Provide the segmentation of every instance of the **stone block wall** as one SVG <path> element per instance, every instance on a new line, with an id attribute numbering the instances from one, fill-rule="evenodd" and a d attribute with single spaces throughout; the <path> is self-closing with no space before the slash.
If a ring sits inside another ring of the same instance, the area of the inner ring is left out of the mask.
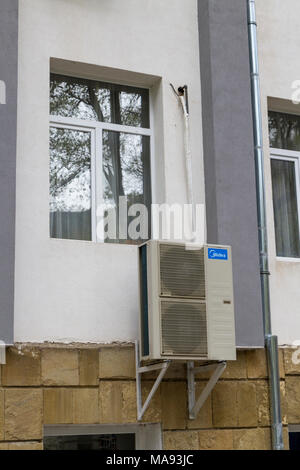
<path id="1" fill-rule="evenodd" d="M 7 364 L 2 366 L 0 372 L 0 449 L 43 449 L 43 424 L 122 424 L 137 423 L 134 345 L 95 346 L 91 345 L 18 345 L 7 350 Z M 175 363 L 171 366 L 163 382 L 154 397 L 142 422 L 161 423 L 165 450 L 250 449 L 271 449 L 269 398 L 265 350 L 239 351 L 237 361 L 228 363 L 226 370 L 194 422 L 188 419 L 187 410 L 186 364 Z M 300 424 L 300 366 L 295 366 L 292 361 L 293 349 L 280 350 L 280 368 L 285 445 L 288 449 L 288 424 Z M 143 384 L 143 395 L 145 399 L 152 386 L 155 376 L 153 372 L 146 375 Z M 200 393 L 209 378 L 208 373 L 197 376 L 196 393 Z"/>

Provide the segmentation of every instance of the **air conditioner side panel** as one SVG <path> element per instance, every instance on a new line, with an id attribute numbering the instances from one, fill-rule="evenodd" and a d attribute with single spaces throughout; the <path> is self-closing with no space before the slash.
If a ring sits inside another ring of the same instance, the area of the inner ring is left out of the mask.
<path id="1" fill-rule="evenodd" d="M 149 331 L 149 310 L 148 287 L 148 274 L 147 255 L 148 247 L 146 243 L 139 247 L 138 260 L 139 286 L 139 344 L 140 346 L 139 351 L 140 359 L 150 356 L 147 352 L 147 350 L 150 354 Z"/>
<path id="2" fill-rule="evenodd" d="M 235 320 L 234 313 L 234 301 L 233 284 L 231 247 L 227 246 L 219 246 L 207 245 L 205 249 L 206 292 L 208 332 L 208 358 L 211 360 L 236 360 Z M 215 248 L 227 251 L 227 259 L 211 258 L 208 253 L 212 248 Z"/>
<path id="3" fill-rule="evenodd" d="M 159 245 L 157 241 L 150 241 L 146 243 L 147 249 L 147 281 L 148 303 L 148 318 L 149 340 L 149 355 L 145 356 L 141 355 L 141 359 L 146 360 L 153 360 L 160 359 L 160 324 L 159 317 L 160 319 L 159 300 L 159 260 L 158 256 Z"/>

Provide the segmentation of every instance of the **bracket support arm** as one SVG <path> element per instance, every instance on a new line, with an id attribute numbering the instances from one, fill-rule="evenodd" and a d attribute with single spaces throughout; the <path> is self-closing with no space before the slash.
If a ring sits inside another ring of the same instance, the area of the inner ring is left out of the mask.
<path id="1" fill-rule="evenodd" d="M 221 376 L 226 368 L 226 362 L 220 362 L 215 364 L 194 368 L 194 362 L 188 362 L 187 366 L 188 382 L 188 391 L 189 413 L 189 417 L 191 420 L 195 420 L 199 412 Z M 203 371 L 213 369 L 214 371 L 208 382 L 206 386 L 196 401 L 195 392 L 195 375 Z"/>
<path id="2" fill-rule="evenodd" d="M 139 350 L 139 346 L 136 340 L 135 350 L 136 354 L 136 380 L 137 402 L 137 407 L 138 421 L 141 421 L 145 413 L 149 406 L 152 399 L 164 377 L 170 365 L 171 361 L 169 360 L 164 362 L 143 367 L 140 367 Z M 142 395 L 141 384 L 142 374 L 155 370 L 161 370 L 144 404 L 142 402 Z"/>

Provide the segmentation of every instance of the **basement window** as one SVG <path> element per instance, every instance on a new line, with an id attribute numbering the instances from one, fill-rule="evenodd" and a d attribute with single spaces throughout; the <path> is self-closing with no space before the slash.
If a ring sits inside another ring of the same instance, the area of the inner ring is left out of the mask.
<path id="1" fill-rule="evenodd" d="M 53 425 L 44 425 L 44 449 L 47 450 L 139 450 L 162 450 L 162 432 L 160 424 L 136 424 L 104 425 L 100 424 L 86 425 L 83 424 L 79 425 L 72 424 L 66 425 Z"/>
<path id="2" fill-rule="evenodd" d="M 290 425 L 289 428 L 289 442 L 290 450 L 294 450 L 299 451 L 300 449 L 300 425 Z"/>
<path id="3" fill-rule="evenodd" d="M 150 149 L 152 133 L 150 128 L 149 89 L 127 86 L 54 74 L 50 74 L 50 237 L 54 238 L 119 243 L 139 243 L 149 238 L 150 224 L 151 192 Z M 135 213 L 130 208 L 144 206 L 147 220 L 143 220 L 145 226 L 143 230 L 139 227 L 138 234 L 134 236 L 130 235 L 129 227 Z M 113 223 L 108 231 L 104 221 L 108 219 L 109 214 Z"/>
<path id="4" fill-rule="evenodd" d="M 53 436 L 44 438 L 44 450 L 94 450 L 98 451 L 103 450 L 115 450 L 119 451 L 124 450 L 135 450 L 135 434 L 102 434 L 100 435 L 87 435 L 65 436 Z"/>

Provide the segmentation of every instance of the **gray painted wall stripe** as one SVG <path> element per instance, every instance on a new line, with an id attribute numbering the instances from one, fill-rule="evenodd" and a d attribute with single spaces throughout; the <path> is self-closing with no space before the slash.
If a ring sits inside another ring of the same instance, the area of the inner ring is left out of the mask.
<path id="1" fill-rule="evenodd" d="M 0 0 L 0 80 L 2 81 L 0 99 L 0 225 L 0 340 L 9 344 L 13 343 L 14 292 L 15 239 L 15 204 L 16 182 L 16 144 L 17 122 L 17 81 L 18 59 L 18 0 Z"/>
<path id="2" fill-rule="evenodd" d="M 258 234 L 254 154 L 248 40 L 246 0 L 199 0 L 199 30 L 203 120 L 205 173 L 206 191 L 208 243 L 231 244 L 233 248 L 233 265 L 235 300 L 237 345 L 241 347 L 262 347 L 264 343 L 259 264 Z"/>

